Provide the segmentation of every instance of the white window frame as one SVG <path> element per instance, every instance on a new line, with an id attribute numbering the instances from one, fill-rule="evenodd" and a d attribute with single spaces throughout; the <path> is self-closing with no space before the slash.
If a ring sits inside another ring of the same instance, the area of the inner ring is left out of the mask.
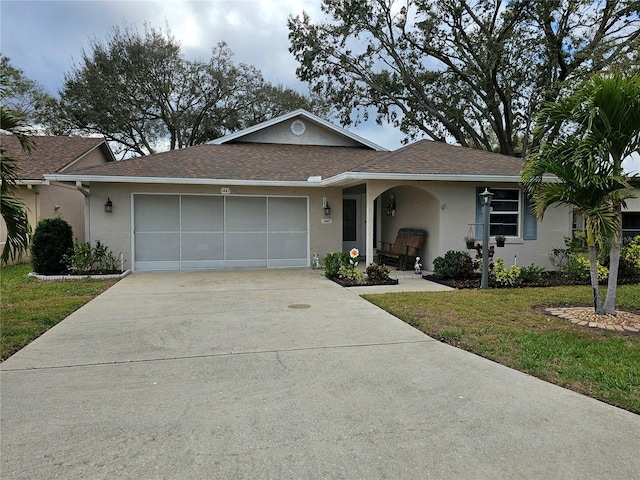
<path id="1" fill-rule="evenodd" d="M 494 193 L 494 199 L 492 202 L 490 214 L 490 236 L 494 237 L 501 234 L 509 238 L 519 238 L 521 234 L 521 226 L 523 210 L 522 203 L 522 196 L 519 188 L 491 188 L 492 193 Z M 496 211 L 493 205 L 497 201 L 517 204 L 517 211 Z M 502 200 L 504 199 L 495 200 L 495 193 L 499 191 L 515 191 L 517 194 L 517 200 Z M 516 215 L 517 217 L 515 224 L 504 224 L 504 222 L 495 222 L 495 216 L 500 216 L 502 215 Z M 516 229 L 515 235 L 506 235 L 495 231 L 504 225 L 507 226 L 513 226 L 515 225 Z"/>

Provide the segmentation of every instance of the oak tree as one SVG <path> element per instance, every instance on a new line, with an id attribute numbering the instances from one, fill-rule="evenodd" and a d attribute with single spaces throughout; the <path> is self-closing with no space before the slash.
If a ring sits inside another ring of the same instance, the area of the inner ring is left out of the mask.
<path id="1" fill-rule="evenodd" d="M 326 18 L 316 24 L 307 13 L 289 18 L 290 50 L 298 61 L 297 76 L 340 110 L 343 124 L 352 124 L 352 111 L 358 112 L 356 123 L 375 111 L 377 122 L 388 121 L 399 127 L 406 135 L 405 141 L 423 135 L 442 141 L 514 155 L 522 155 L 532 148 L 533 117 L 544 103 L 557 97 L 567 85 L 572 85 L 589 75 L 615 66 L 637 64 L 640 47 L 640 2 L 631 0 L 563 0 L 553 1 L 519 0 L 323 0 L 321 9 Z M 557 135 L 557 125 L 548 133 Z"/>

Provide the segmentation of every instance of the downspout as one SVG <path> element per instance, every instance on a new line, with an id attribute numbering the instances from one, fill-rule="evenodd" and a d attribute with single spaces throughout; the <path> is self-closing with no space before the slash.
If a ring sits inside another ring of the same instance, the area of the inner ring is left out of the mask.
<path id="1" fill-rule="evenodd" d="M 35 186 L 30 184 L 26 186 L 28 190 L 33 192 L 34 194 L 35 216 L 35 221 L 34 223 L 36 226 L 39 219 L 39 191 L 34 187 Z"/>
<path id="2" fill-rule="evenodd" d="M 83 241 L 91 243 L 90 232 L 90 191 L 82 185 L 82 181 L 77 181 L 75 182 L 77 190 L 83 194 L 85 198 L 84 214 L 85 224 L 85 237 Z"/>

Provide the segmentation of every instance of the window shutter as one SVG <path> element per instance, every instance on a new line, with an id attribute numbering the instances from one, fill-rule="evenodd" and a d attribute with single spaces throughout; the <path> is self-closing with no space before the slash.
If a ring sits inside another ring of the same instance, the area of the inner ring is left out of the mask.
<path id="1" fill-rule="evenodd" d="M 480 195 L 484 190 L 484 189 L 480 187 L 476 187 L 476 214 L 475 236 L 478 241 L 482 241 L 483 235 L 483 217 L 482 206 L 481 202 Z"/>
<path id="2" fill-rule="evenodd" d="M 537 220 L 533 212 L 531 202 L 528 196 L 523 192 L 524 200 L 524 210 L 523 233 L 523 240 L 537 240 Z"/>

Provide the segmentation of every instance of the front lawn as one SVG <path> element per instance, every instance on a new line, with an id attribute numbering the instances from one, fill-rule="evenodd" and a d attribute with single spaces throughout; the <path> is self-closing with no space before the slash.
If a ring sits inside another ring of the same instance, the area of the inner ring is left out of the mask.
<path id="1" fill-rule="evenodd" d="M 0 360 L 4 360 L 39 336 L 66 317 L 117 282 L 119 280 L 85 280 L 45 282 L 26 276 L 32 269 L 30 264 L 2 268 L 0 272 L 0 296 L 1 302 L 0 329 Z"/>
<path id="2" fill-rule="evenodd" d="M 570 286 L 566 287 L 451 291 L 447 292 L 421 292 L 363 296 L 368 300 L 434 338 L 553 383 L 631 411 L 640 414 L 640 334 L 616 333 L 599 329 L 577 326 L 563 320 L 542 313 L 540 306 L 589 306 L 592 300 L 590 286 Z M 618 287 L 618 308 L 640 314 L 640 285 L 624 285 Z"/>

